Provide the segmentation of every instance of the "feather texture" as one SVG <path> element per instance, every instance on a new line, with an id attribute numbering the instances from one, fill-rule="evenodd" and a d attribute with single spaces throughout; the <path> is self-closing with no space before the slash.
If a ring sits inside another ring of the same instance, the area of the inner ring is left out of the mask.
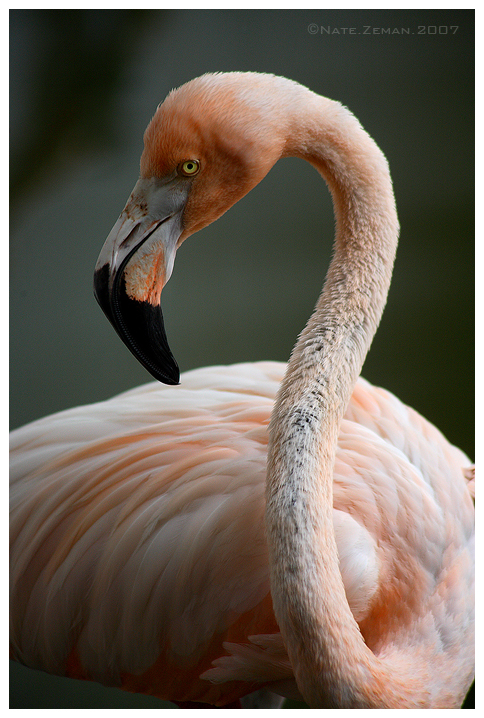
<path id="1" fill-rule="evenodd" d="M 257 608 L 269 594 L 267 543 L 264 527 L 266 457 L 269 420 L 285 364 L 263 362 L 195 370 L 184 374 L 181 387 L 165 387 L 153 382 L 99 404 L 72 409 L 35 422 L 12 433 L 11 585 L 13 606 L 12 651 L 24 664 L 68 676 L 67 660 L 75 648 L 83 675 L 107 684 L 120 685 L 124 674 L 141 675 L 163 654 L 168 662 L 180 667 L 197 665 L 214 636 L 224 636 L 239 617 Z M 397 606 L 399 619 L 438 586 L 443 570 L 451 580 L 468 583 L 473 579 L 470 559 L 466 571 L 451 575 L 457 556 L 442 551 L 454 531 L 462 553 L 470 549 L 474 515 L 461 470 L 471 462 L 429 423 L 390 394 L 359 379 L 341 426 L 334 475 L 334 525 L 342 576 L 349 604 L 363 631 L 368 616 Z M 245 641 L 220 653 L 230 654 L 203 676 L 216 682 L 255 680 L 263 660 L 265 667 L 257 680 L 270 683 L 294 677 L 279 636 L 278 651 L 265 650 L 247 635 Z M 425 616 L 425 634 L 415 633 L 420 641 L 432 631 L 440 641 L 460 641 L 449 630 L 448 606 L 443 614 L 437 590 L 431 618 Z M 408 584 L 406 571 L 412 568 L 425 579 L 421 585 Z M 453 506 L 468 506 L 467 513 L 452 521 Z M 259 628 L 274 621 L 269 602 Z M 407 557 L 399 576 L 394 573 L 403 556 Z M 422 543 L 434 550 L 421 551 Z"/>

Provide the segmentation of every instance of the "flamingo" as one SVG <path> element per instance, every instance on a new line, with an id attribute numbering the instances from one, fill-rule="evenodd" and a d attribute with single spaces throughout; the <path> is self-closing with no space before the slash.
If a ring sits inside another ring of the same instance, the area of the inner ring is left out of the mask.
<path id="1" fill-rule="evenodd" d="M 470 460 L 431 424 L 391 394 L 358 377 L 381 316 L 390 283 L 399 229 L 390 175 L 384 155 L 347 108 L 285 78 L 256 73 L 206 74 L 169 93 L 146 129 L 138 182 L 102 250 L 95 271 L 95 296 L 122 340 L 156 380 L 98 404 L 75 408 L 39 420 L 12 432 L 11 591 L 11 656 L 30 667 L 169 699 L 182 707 L 279 707 L 282 695 L 304 700 L 313 708 L 448 708 L 460 706 L 474 675 L 473 560 L 473 471 Z M 176 250 L 187 237 L 214 221 L 262 180 L 279 157 L 303 157 L 323 176 L 332 194 L 336 218 L 334 253 L 319 300 L 287 363 L 267 362 L 202 368 L 180 375 L 164 331 L 160 306 L 161 292 L 172 272 Z"/>

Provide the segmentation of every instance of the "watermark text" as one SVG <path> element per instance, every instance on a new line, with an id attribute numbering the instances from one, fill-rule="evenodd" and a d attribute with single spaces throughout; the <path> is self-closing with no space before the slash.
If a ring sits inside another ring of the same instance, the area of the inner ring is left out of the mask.
<path id="1" fill-rule="evenodd" d="M 454 35 L 458 32 L 459 26 L 453 25 L 421 25 L 414 27 L 383 27 L 367 25 L 363 25 L 360 27 L 348 27 L 325 25 L 320 25 L 316 23 L 310 23 L 307 28 L 308 34 L 325 36 L 332 35 L 434 35 Z"/>

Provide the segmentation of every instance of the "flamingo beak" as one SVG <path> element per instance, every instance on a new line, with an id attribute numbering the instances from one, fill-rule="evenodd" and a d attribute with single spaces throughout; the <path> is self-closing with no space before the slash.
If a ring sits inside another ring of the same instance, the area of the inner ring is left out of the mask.
<path id="1" fill-rule="evenodd" d="M 94 275 L 94 294 L 100 306 L 122 340 L 133 354 L 154 378 L 166 384 L 175 385 L 179 383 L 179 368 L 168 346 L 160 303 L 162 289 L 171 275 L 178 241 L 182 232 L 182 216 L 188 192 L 169 180 L 145 179 L 139 180 L 123 211 L 108 237 L 99 256 Z"/>

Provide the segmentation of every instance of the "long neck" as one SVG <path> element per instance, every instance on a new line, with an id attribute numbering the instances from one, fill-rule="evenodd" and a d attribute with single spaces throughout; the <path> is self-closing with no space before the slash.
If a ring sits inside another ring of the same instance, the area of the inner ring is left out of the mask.
<path id="1" fill-rule="evenodd" d="M 348 605 L 340 573 L 333 526 L 333 469 L 339 426 L 386 302 L 398 236 L 398 222 L 386 159 L 350 112 L 340 105 L 311 94 L 294 110 L 293 129 L 284 154 L 303 157 L 312 163 L 326 180 L 333 195 L 337 225 L 333 258 L 316 308 L 294 349 L 272 415 L 269 445 L 266 518 L 270 556 L 272 594 L 275 613 L 293 666 L 300 691 L 311 707 L 346 707 L 351 708 L 396 707 L 394 701 L 415 693 L 417 686 L 402 685 L 395 690 L 393 675 L 365 644 Z"/>

